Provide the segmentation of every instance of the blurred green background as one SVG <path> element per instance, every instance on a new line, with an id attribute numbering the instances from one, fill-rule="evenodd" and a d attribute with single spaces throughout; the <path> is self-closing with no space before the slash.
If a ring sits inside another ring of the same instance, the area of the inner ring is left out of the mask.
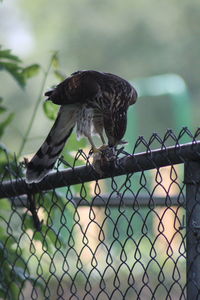
<path id="1" fill-rule="evenodd" d="M 192 128 L 198 127 L 200 110 L 199 103 L 200 86 L 199 81 L 200 64 L 199 60 L 200 48 L 200 0 L 167 0 L 134 0 L 111 0 L 107 1 L 103 0 L 64 0 L 50 1 L 4 0 L 0 6 L 1 44 L 6 48 L 11 48 L 14 54 L 19 55 L 24 64 L 38 63 L 46 70 L 52 51 L 59 51 L 61 71 L 67 76 L 76 70 L 89 69 L 115 73 L 135 83 L 140 79 L 162 74 L 175 73 L 183 78 L 189 90 L 189 97 L 190 121 L 187 117 L 182 127 L 192 122 Z M 22 137 L 28 125 L 32 111 L 41 87 L 42 73 L 28 82 L 25 90 L 21 90 L 14 80 L 4 72 L 0 72 L 1 94 L 10 110 L 15 112 L 15 118 L 4 134 L 2 142 L 13 151 L 18 151 Z M 177 128 L 174 111 L 175 107 L 167 95 L 150 96 L 146 95 L 139 99 L 133 114 L 135 121 L 129 121 L 129 141 L 136 125 L 137 129 L 135 135 L 143 135 L 149 137 L 153 131 L 162 135 L 167 128 Z M 48 132 L 52 122 L 46 118 L 41 105 L 32 129 L 29 141 L 26 145 L 23 154 L 35 152 Z M 47 89 L 59 81 L 50 73 L 45 88 Z M 184 104 L 180 104 L 176 115 L 181 114 Z"/>
<path id="2" fill-rule="evenodd" d="M 200 64 L 199 60 L 200 46 L 200 0 L 134 0 L 84 0 L 31 1 L 23 0 L 5 0 L 0 3 L 0 21 L 1 35 L 0 42 L 5 49 L 10 48 L 14 54 L 21 58 L 25 66 L 36 63 L 42 66 L 39 75 L 29 80 L 23 91 L 17 83 L 7 72 L 0 72 L 0 95 L 4 100 L 4 104 L 10 111 L 15 113 L 15 117 L 11 124 L 7 127 L 1 141 L 12 151 L 18 152 L 31 117 L 36 102 L 40 93 L 42 81 L 53 51 L 58 51 L 60 59 L 60 69 L 66 76 L 77 70 L 90 69 L 114 73 L 131 81 L 137 87 L 140 96 L 138 101 L 134 107 L 130 109 L 127 134 L 129 145 L 134 143 L 138 135 L 144 135 L 147 139 L 154 132 L 158 132 L 162 137 L 168 127 L 177 132 L 184 126 L 189 125 L 192 130 L 199 126 L 199 116 L 200 112 L 199 101 L 200 88 L 199 77 Z M 53 123 L 45 115 L 41 104 L 32 128 L 29 139 L 25 146 L 22 154 L 33 153 L 37 150 Z M 44 89 L 45 90 L 60 82 L 50 71 Z M 45 198 L 45 205 L 49 205 L 52 215 L 57 209 L 51 210 L 52 200 L 50 196 L 47 202 Z M 149 246 L 145 243 L 140 245 L 142 253 L 146 254 Z M 59 229 L 61 220 L 57 215 L 53 219 L 57 219 Z M 139 179 L 134 186 L 136 190 L 141 183 Z M 73 141 L 74 151 L 76 148 L 76 140 L 73 136 Z M 5 118 L 4 114 L 0 114 L 0 118 Z M 57 208 L 57 199 L 53 203 Z M 170 263 L 168 268 L 172 270 Z M 130 152 L 133 147 L 129 146 Z M 171 76 L 167 74 L 178 74 Z M 63 205 L 67 205 L 65 201 Z"/>

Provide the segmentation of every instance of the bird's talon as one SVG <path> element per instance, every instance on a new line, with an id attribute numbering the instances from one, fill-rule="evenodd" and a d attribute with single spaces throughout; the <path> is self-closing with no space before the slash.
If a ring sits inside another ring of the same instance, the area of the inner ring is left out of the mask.
<path id="1" fill-rule="evenodd" d="M 104 144 L 99 148 L 97 149 L 102 152 L 103 151 L 107 149 L 108 149 L 108 145 Z"/>
<path id="2" fill-rule="evenodd" d="M 108 145 L 104 145 L 106 144 L 102 145 L 102 146 L 98 148 L 94 147 L 92 147 L 91 152 L 93 154 L 98 154 L 96 153 L 100 154 L 101 153 L 108 148 Z"/>
<path id="3" fill-rule="evenodd" d="M 100 152 L 98 148 L 94 147 L 92 147 L 90 151 L 92 155 L 93 154 L 98 153 Z"/>

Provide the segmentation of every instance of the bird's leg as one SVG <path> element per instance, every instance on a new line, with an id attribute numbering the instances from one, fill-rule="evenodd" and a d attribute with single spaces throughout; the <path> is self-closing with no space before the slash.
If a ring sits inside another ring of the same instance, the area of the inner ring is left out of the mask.
<path id="1" fill-rule="evenodd" d="M 103 145 L 101 147 L 97 148 L 94 143 L 91 136 L 89 134 L 87 137 L 92 147 L 92 149 L 91 149 L 93 153 L 100 153 L 104 150 L 107 149 L 108 145 L 106 145 L 105 140 L 102 133 L 99 133 L 99 135 L 102 141 Z"/>
<path id="2" fill-rule="evenodd" d="M 99 135 L 102 141 L 103 145 L 105 145 L 105 140 L 103 134 L 104 133 L 99 133 Z"/>
<path id="3" fill-rule="evenodd" d="M 108 144 L 107 146 L 102 132 L 101 132 L 99 133 L 98 133 L 100 137 L 103 144 L 100 148 L 97 149 L 100 151 L 105 150 L 108 146 Z"/>
<path id="4" fill-rule="evenodd" d="M 92 152 L 95 153 L 99 152 L 99 149 L 95 146 L 91 136 L 89 134 L 87 137 L 89 141 L 90 145 L 91 143 L 92 148 Z"/>

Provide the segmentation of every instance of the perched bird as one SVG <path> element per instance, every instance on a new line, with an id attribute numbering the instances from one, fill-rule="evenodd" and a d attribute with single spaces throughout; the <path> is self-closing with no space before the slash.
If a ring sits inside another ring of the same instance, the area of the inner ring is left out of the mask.
<path id="1" fill-rule="evenodd" d="M 130 83 L 122 78 L 113 74 L 100 72 L 91 70 L 86 71 L 77 71 L 67 78 L 53 89 L 45 93 L 49 100 L 56 104 L 61 105 L 57 118 L 46 139 L 38 151 L 27 165 L 26 178 L 27 183 L 39 182 L 46 176 L 53 167 L 73 129 L 76 125 L 77 138 L 84 136 L 88 138 L 94 152 L 98 151 L 93 142 L 92 135 L 96 134 L 100 136 L 103 144 L 105 144 L 104 131 L 107 137 L 108 143 L 108 147 L 114 147 L 119 144 L 123 143 L 122 139 L 125 133 L 127 124 L 127 113 L 128 107 L 136 102 L 137 97 L 137 93 Z"/>

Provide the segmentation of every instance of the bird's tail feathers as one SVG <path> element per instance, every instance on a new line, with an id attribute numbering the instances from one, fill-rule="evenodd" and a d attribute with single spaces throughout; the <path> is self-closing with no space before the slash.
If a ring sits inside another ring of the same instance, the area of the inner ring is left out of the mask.
<path id="1" fill-rule="evenodd" d="M 41 181 L 49 172 L 53 167 L 64 146 L 72 131 L 75 125 L 77 118 L 77 114 L 78 108 L 74 105 L 68 105 L 61 107 L 56 120 L 47 137 L 44 142 L 40 148 L 28 164 L 26 174 L 26 182 L 30 184 L 31 183 L 36 183 Z"/>

